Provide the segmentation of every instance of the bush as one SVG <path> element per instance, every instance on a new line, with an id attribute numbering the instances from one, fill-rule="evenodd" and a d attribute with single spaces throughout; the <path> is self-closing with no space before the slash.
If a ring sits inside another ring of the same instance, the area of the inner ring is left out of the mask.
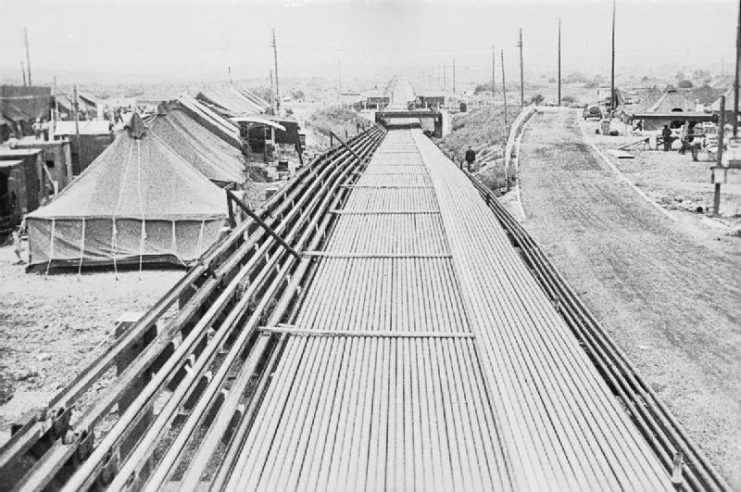
<path id="1" fill-rule="evenodd" d="M 536 105 L 543 104 L 541 103 L 545 100 L 543 95 L 538 93 L 530 98 L 529 102 Z"/>
<path id="2" fill-rule="evenodd" d="M 693 87 L 693 83 L 689 80 L 687 79 L 683 79 L 678 82 L 678 88 L 683 89 L 688 89 Z"/>

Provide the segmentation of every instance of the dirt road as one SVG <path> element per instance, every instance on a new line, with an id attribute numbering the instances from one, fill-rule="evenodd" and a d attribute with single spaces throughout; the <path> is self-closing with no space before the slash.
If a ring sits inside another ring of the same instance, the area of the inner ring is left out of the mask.
<path id="1" fill-rule="evenodd" d="M 736 489 L 741 487 L 741 308 L 741 248 L 714 248 L 695 235 L 689 235 L 645 201 L 594 154 L 582 137 L 575 111 L 542 112 L 528 125 L 522 141 L 520 179 L 523 206 L 526 213 L 525 226 L 625 352 L 641 374 L 652 386 L 695 441 L 705 450 L 711 461 Z"/>

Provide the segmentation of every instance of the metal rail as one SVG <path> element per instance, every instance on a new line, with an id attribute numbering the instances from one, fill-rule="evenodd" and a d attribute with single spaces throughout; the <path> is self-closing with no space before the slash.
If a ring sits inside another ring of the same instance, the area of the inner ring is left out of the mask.
<path id="1" fill-rule="evenodd" d="M 46 487 L 88 488 L 109 482 L 143 431 L 152 421 L 152 404 L 155 396 L 166 397 L 201 384 L 209 378 L 204 354 L 220 355 L 212 340 L 225 341 L 224 347 L 230 346 L 241 319 L 249 313 L 253 320 L 268 315 L 275 307 L 274 296 L 283 291 L 291 272 L 285 250 L 252 219 L 238 225 L 225 239 L 214 245 L 186 275 L 110 348 L 53 399 L 48 408 L 23 426 L 0 451 L 0 488 L 15 487 L 37 491 Z M 354 154 L 343 148 L 334 148 L 314 161 L 256 214 L 268 226 L 292 241 L 319 233 L 316 220 L 318 214 L 328 216 L 329 198 L 341 192 L 339 186 L 359 164 L 357 156 L 368 157 L 382 137 L 384 131 L 376 127 L 347 142 Z M 116 363 L 127 356 L 133 359 L 92 406 L 71 414 L 83 394 L 109 372 Z M 173 318 L 165 322 L 163 317 L 174 307 L 177 300 L 181 304 Z M 97 436 L 101 423 L 108 427 L 115 421 L 110 429 Z M 116 405 L 118 418 L 109 412 Z"/>
<path id="2" fill-rule="evenodd" d="M 580 342 L 595 366 L 616 396 L 622 400 L 634 423 L 652 447 L 669 473 L 673 475 L 677 467 L 675 459 L 680 452 L 683 463 L 682 483 L 677 485 L 683 490 L 730 490 L 729 486 L 685 433 L 649 385 L 639 376 L 622 351 L 612 340 L 604 329 L 569 286 L 547 257 L 527 232 L 500 203 L 492 192 L 468 171 L 463 170 L 502 226 L 507 232 L 512 243 L 518 250 L 541 287 L 550 298 L 569 327 Z"/>

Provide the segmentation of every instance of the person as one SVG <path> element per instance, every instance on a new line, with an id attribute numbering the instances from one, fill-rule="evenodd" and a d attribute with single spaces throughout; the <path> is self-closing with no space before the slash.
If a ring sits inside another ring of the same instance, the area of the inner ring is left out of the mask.
<path id="1" fill-rule="evenodd" d="M 49 141 L 49 137 L 50 127 L 48 122 L 46 119 L 42 119 L 41 128 L 41 132 L 43 136 L 44 141 Z"/>
<path id="2" fill-rule="evenodd" d="M 41 132 L 41 124 L 40 119 L 37 118 L 35 122 L 33 123 L 32 127 L 34 134 L 34 135 L 37 140 L 40 138 Z"/>
<path id="3" fill-rule="evenodd" d="M 471 171 L 471 168 L 476 159 L 476 154 L 474 150 L 470 148 L 468 148 L 465 153 L 465 160 L 467 164 L 467 167 L 468 171 Z"/>
<path id="4" fill-rule="evenodd" d="M 669 151 L 671 143 L 671 135 L 672 133 L 668 126 L 669 125 L 664 125 L 664 127 L 661 134 L 662 134 L 663 139 L 664 151 Z"/>
<path id="5" fill-rule="evenodd" d="M 680 141 L 681 145 L 679 153 L 684 155 L 688 147 L 688 123 L 685 122 L 680 129 Z"/>
<path id="6" fill-rule="evenodd" d="M 18 227 L 13 230 L 12 235 L 12 243 L 13 251 L 17 259 L 16 264 L 24 264 L 25 262 L 22 256 L 22 249 L 20 233 L 21 227 Z"/>

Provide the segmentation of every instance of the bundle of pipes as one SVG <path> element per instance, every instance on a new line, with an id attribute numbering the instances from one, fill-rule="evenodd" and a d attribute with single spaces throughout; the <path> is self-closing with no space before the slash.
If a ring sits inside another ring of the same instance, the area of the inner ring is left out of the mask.
<path id="1" fill-rule="evenodd" d="M 728 484 L 686 434 L 652 389 L 636 372 L 625 355 L 568 285 L 543 252 L 530 236 L 485 186 L 471 174 L 466 174 L 502 226 L 507 231 L 513 245 L 518 248 L 523 259 L 530 268 L 539 284 L 552 301 L 612 391 L 624 404 L 634 423 L 659 457 L 665 468 L 682 481 L 680 488 L 684 490 L 730 490 Z"/>
<path id="2" fill-rule="evenodd" d="M 70 490 L 87 489 L 109 482 L 117 474 L 117 485 L 138 484 L 155 468 L 154 451 L 160 456 L 173 441 L 173 419 L 179 415 L 192 415 L 197 404 L 212 410 L 221 404 L 220 394 L 227 392 L 232 377 L 243 366 L 242 355 L 249 354 L 252 368 L 267 355 L 275 337 L 257 337 L 254 327 L 271 314 L 275 315 L 283 297 L 293 298 L 308 267 L 309 259 L 299 262 L 253 221 L 245 221 L 237 226 L 228 237 L 205 254 L 201 261 L 124 336 L 55 398 L 45 413 L 28 423 L 0 450 L 0 466 L 3 488 L 17 487 L 30 490 L 65 487 Z M 299 247 L 320 245 L 332 217 L 327 211 L 339 205 L 347 190 L 341 187 L 357 176 L 352 172 L 362 166 L 383 137 L 382 129 L 374 128 L 349 142 L 349 148 L 337 147 L 319 158 L 257 214 L 287 241 Z M 103 379 L 110 367 L 131 353 L 132 348 L 142 350 L 111 385 L 70 424 L 71 411 L 87 390 Z M 169 321 L 164 317 L 178 298 L 183 305 Z M 288 310 L 284 301 L 281 316 Z M 243 394 L 243 387 L 231 392 Z M 120 470 L 135 472 L 124 476 Z M 118 414 L 108 412 L 115 406 Z"/>
<path id="3" fill-rule="evenodd" d="M 428 167 L 438 198 L 472 328 L 482 352 L 482 369 L 494 395 L 494 406 L 500 428 L 509 453 L 516 482 L 526 489 L 592 490 L 603 489 L 665 490 L 673 488 L 669 474 L 600 376 L 565 323 L 508 240 L 506 233 L 479 197 L 470 181 L 420 132 L 412 133 Z"/>
<path id="4" fill-rule="evenodd" d="M 233 489 L 276 490 L 350 488 L 444 490 L 542 489 L 583 490 L 622 488 L 660 490 L 673 488 L 668 472 L 609 389 L 512 245 L 469 181 L 418 131 L 391 131 L 350 194 L 321 258 L 313 281 L 292 325 L 265 327 L 289 338 L 231 475 L 219 483 Z"/>

